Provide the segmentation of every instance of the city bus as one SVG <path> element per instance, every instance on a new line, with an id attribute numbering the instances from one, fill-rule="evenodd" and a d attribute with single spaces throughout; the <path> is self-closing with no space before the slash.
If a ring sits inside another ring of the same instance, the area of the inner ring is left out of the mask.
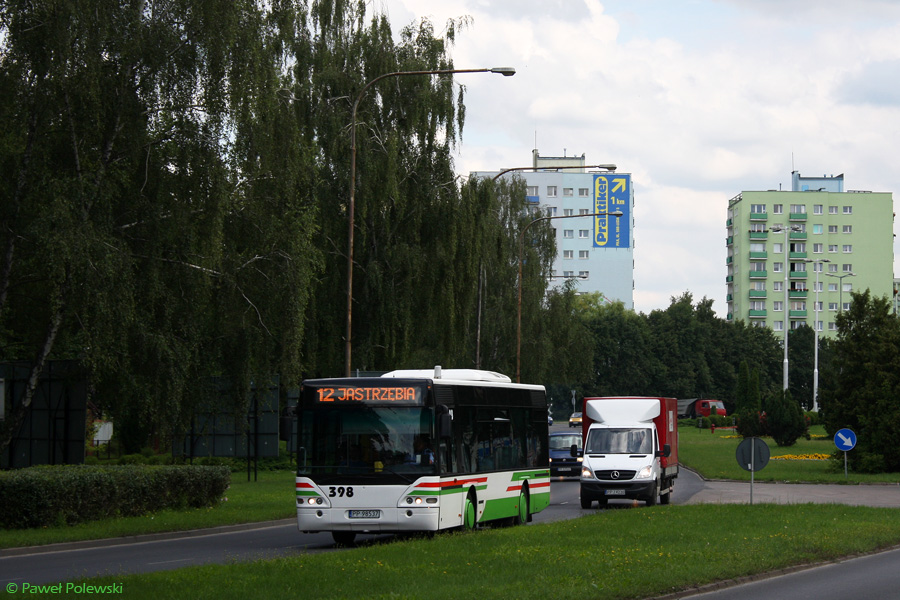
<path id="1" fill-rule="evenodd" d="M 431 532 L 448 529 L 473 529 L 483 523 L 502 520 L 522 524 L 549 505 L 550 487 L 546 390 L 543 386 L 512 383 L 509 377 L 484 370 L 436 369 L 394 371 L 380 376 L 304 380 L 297 409 L 297 457 L 296 494 L 298 527 L 301 532 L 331 532 L 336 544 L 351 544 L 359 533 Z"/>

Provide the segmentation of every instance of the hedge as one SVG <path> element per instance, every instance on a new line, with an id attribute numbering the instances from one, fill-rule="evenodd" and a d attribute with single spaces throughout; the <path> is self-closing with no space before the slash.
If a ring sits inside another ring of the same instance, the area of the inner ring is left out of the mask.
<path id="1" fill-rule="evenodd" d="M 145 465 L 99 466 L 42 466 L 0 473 L 0 528 L 17 529 L 63 525 L 119 516 L 137 516 L 164 509 L 211 506 L 218 503 L 230 483 L 230 469 L 219 466 L 149 466 Z"/>

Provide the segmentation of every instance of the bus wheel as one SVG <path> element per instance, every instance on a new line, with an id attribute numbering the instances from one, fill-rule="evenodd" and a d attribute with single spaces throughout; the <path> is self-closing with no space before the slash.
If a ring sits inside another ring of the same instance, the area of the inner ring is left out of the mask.
<path id="1" fill-rule="evenodd" d="M 518 511 L 514 523 L 516 525 L 521 525 L 527 523 L 529 512 L 529 496 L 527 486 L 524 484 L 520 491 L 518 502 Z"/>
<path id="2" fill-rule="evenodd" d="M 476 502 L 474 493 L 470 492 L 465 499 L 463 510 L 463 529 L 467 531 L 474 530 L 476 526 Z"/>
<path id="3" fill-rule="evenodd" d="M 353 544 L 356 534 L 357 533 L 345 531 L 333 531 L 332 536 L 335 543 L 339 545 L 349 545 Z"/>

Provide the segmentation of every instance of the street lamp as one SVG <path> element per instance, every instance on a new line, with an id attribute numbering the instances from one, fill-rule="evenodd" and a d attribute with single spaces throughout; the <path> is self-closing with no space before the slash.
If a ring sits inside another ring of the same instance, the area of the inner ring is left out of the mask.
<path id="1" fill-rule="evenodd" d="M 795 225 L 787 226 L 779 224 L 775 224 L 768 229 L 773 232 L 779 232 L 783 231 L 785 240 L 783 248 L 785 254 L 784 269 L 784 310 L 785 314 L 784 329 L 784 339 L 783 378 L 783 389 L 787 390 L 789 386 L 788 334 L 790 327 L 789 294 L 789 231 L 801 231 L 800 225 Z"/>
<path id="2" fill-rule="evenodd" d="M 440 75 L 470 73 L 493 73 L 500 74 L 506 77 L 515 75 L 516 71 L 511 67 L 496 67 L 476 69 L 452 69 L 405 71 L 392 72 L 381 75 L 369 81 L 360 91 L 353 104 L 351 122 L 351 158 L 348 230 L 347 277 L 347 295 L 345 354 L 345 376 L 349 377 L 351 373 L 352 294 L 353 276 L 354 233 L 355 193 L 356 165 L 356 141 L 357 109 L 366 91 L 377 82 L 390 77 L 429 75 Z"/>
<path id="3" fill-rule="evenodd" d="M 522 279 L 524 244 L 524 236 L 526 232 L 531 226 L 540 221 L 546 220 L 598 216 L 609 216 L 620 217 L 624 214 L 621 210 L 611 212 L 599 212 L 574 215 L 545 216 L 539 217 L 534 219 L 525 226 L 520 233 L 519 238 L 518 276 L 517 280 L 518 286 L 517 319 L 517 350 L 516 373 L 516 382 L 520 382 L 521 333 L 522 299 Z"/>
<path id="4" fill-rule="evenodd" d="M 819 312 L 819 273 L 822 263 L 830 263 L 830 259 L 806 259 L 805 262 L 820 266 L 813 268 L 816 274 L 815 289 L 816 294 L 815 299 L 814 336 L 815 334 L 814 357 L 813 390 L 813 396 L 812 411 L 818 411 L 817 397 L 818 385 L 818 358 L 819 340 L 818 336 Z"/>
<path id="5" fill-rule="evenodd" d="M 843 278 L 851 276 L 857 276 L 854 272 L 850 271 L 842 275 L 838 275 L 830 273 L 826 273 L 827 276 L 835 277 L 840 280 L 839 287 L 839 312 L 842 312 L 843 306 L 842 300 L 843 284 Z"/>
<path id="6" fill-rule="evenodd" d="M 617 168 L 617 165 L 613 164 L 601 164 L 597 165 L 579 165 L 567 166 L 545 167 L 530 166 L 526 167 L 515 167 L 502 170 L 496 175 L 492 179 L 494 182 L 502 176 L 510 172 L 519 171 L 534 170 L 535 172 L 539 169 L 546 171 L 556 171 L 568 169 L 589 169 L 593 168 L 604 169 L 610 172 L 614 172 Z"/>

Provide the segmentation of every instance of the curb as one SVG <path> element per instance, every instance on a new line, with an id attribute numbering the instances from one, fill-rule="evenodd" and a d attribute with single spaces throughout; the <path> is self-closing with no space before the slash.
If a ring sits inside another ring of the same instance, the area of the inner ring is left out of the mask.
<path id="1" fill-rule="evenodd" d="M 176 539 L 196 537 L 225 533 L 283 526 L 290 524 L 296 524 L 296 517 L 277 520 L 221 526 L 194 530 L 165 532 L 99 539 L 57 543 L 35 546 L 0 549 L 0 558 L 31 555 L 82 549 L 86 549 L 146 542 L 162 541 Z"/>

